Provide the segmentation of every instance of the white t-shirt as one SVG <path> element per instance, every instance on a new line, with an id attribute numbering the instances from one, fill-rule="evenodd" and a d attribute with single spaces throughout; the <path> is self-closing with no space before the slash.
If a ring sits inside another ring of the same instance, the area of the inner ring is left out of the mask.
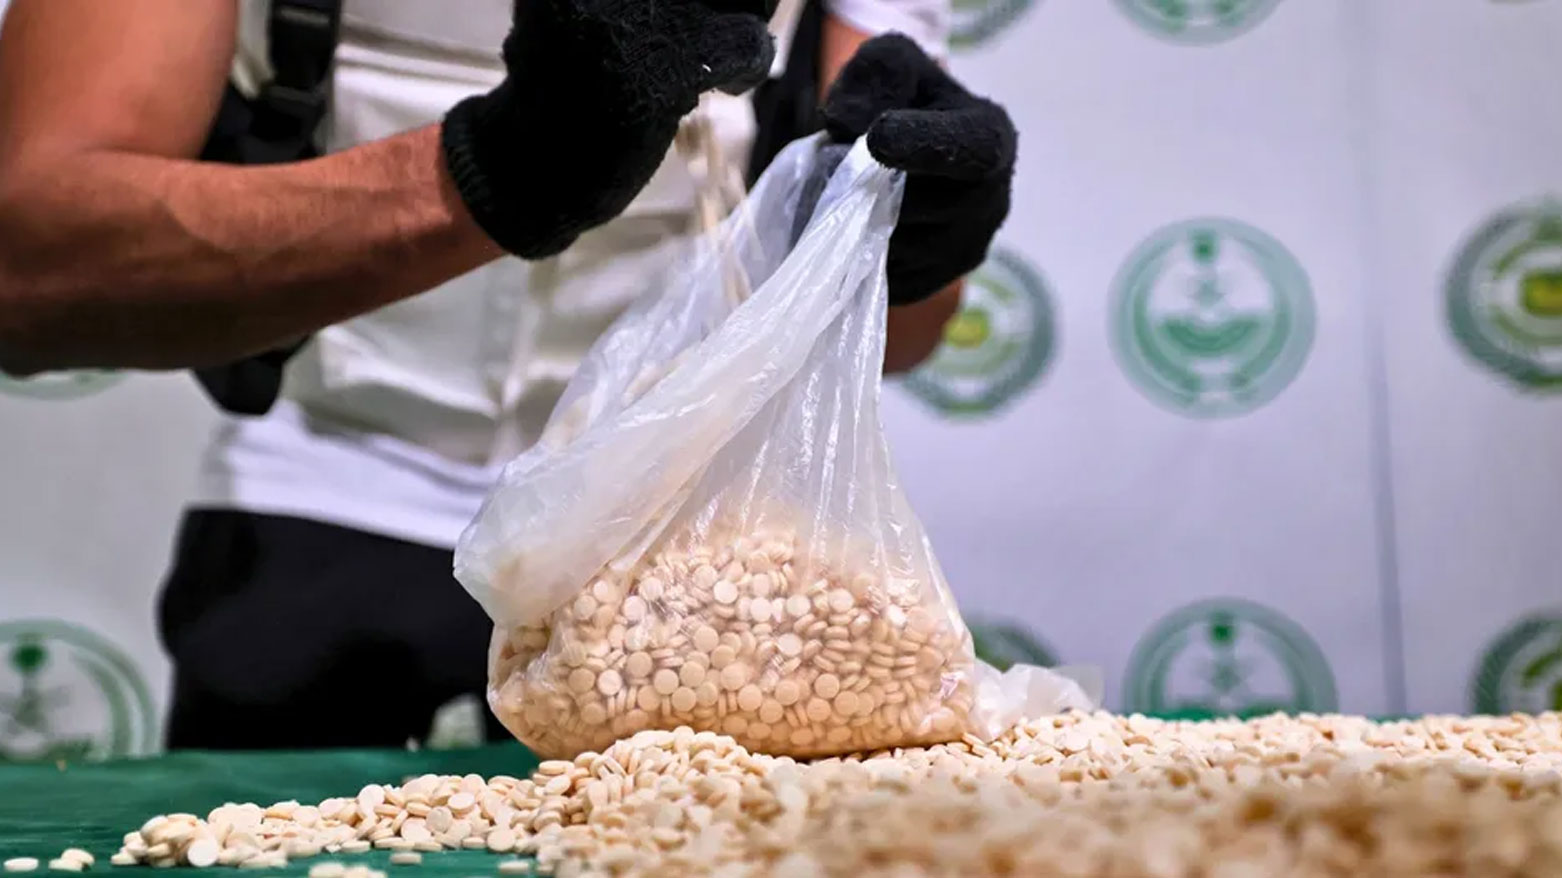
<path id="1" fill-rule="evenodd" d="M 620 217 L 586 234 L 561 256 L 537 262 L 503 259 L 412 298 L 322 331 L 288 364 L 279 405 L 265 417 L 224 420 L 205 455 L 192 505 L 303 517 L 441 547 L 452 547 L 505 463 L 532 444 L 588 347 L 636 295 L 654 290 L 679 237 L 692 231 L 696 182 L 672 150 L 650 184 Z M 510 25 L 512 0 L 346 0 L 324 146 L 333 151 L 437 122 L 455 102 L 494 87 L 504 75 L 497 51 Z M 827 0 L 830 13 L 865 32 L 902 31 L 941 56 L 948 30 L 949 0 Z M 243 0 L 234 80 L 249 91 L 269 78 L 265 40 L 267 0 Z M 756 128 L 749 99 L 712 94 L 705 104 L 726 156 L 747 157 Z M 783 58 L 797 4 L 784 2 L 774 24 Z"/>

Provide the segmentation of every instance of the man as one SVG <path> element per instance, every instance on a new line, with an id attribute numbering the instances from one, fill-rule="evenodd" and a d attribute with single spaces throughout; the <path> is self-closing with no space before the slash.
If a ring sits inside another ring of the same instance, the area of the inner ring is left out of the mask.
<path id="1" fill-rule="evenodd" d="M 587 346 L 667 262 L 694 206 L 691 179 L 669 151 L 679 124 L 704 94 L 727 155 L 743 156 L 754 138 L 753 108 L 737 94 L 767 77 L 774 55 L 760 0 L 347 0 L 335 63 L 325 157 L 247 168 L 200 162 L 227 80 L 253 96 L 269 78 L 265 0 L 14 0 L 0 40 L 0 368 L 15 373 L 78 367 L 177 369 L 213 366 L 304 343 L 287 362 L 278 400 L 219 428 L 185 520 L 160 607 L 161 633 L 176 667 L 168 746 L 216 748 L 395 745 L 426 732 L 435 709 L 456 695 L 482 691 L 490 622 L 450 577 L 450 549 L 502 465 L 533 441 Z M 865 41 L 873 29 L 905 30 L 936 49 L 946 11 L 928 0 L 832 0 L 814 46 L 822 82 L 842 72 L 823 110 L 832 136 L 843 143 L 865 135 L 876 157 L 908 172 L 907 194 L 890 255 L 891 368 L 927 355 L 958 298 L 958 278 L 977 265 L 1007 212 L 1015 135 L 1003 110 L 964 91 L 907 37 Z"/>

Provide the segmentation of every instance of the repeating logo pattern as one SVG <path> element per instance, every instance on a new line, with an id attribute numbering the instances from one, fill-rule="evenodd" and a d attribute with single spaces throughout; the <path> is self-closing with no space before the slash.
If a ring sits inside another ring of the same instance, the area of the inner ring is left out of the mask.
<path id="1" fill-rule="evenodd" d="M 1335 682 L 1329 664 L 1315 642 L 1300 626 L 1274 611 L 1256 603 L 1232 599 L 1216 599 L 1193 604 L 1166 617 L 1138 642 L 1129 662 L 1125 700 L 1128 711 L 1190 719 L 1233 716 L 1245 718 L 1279 712 L 1328 712 L 1338 709 Z"/>
<path id="2" fill-rule="evenodd" d="M 930 360 L 906 377 L 903 383 L 912 393 L 937 410 L 950 416 L 976 416 L 994 413 L 1020 397 L 1042 377 L 1056 350 L 1056 334 L 1051 295 L 1043 278 L 1015 250 L 995 248 L 986 263 L 967 280 L 962 309 L 946 328 L 943 342 Z"/>
<path id="3" fill-rule="evenodd" d="M 1197 219 L 1174 224 L 1156 231 L 1131 254 L 1113 284 L 1112 330 L 1115 352 L 1125 373 L 1148 398 L 1167 408 L 1193 417 L 1223 417 L 1244 414 L 1272 400 L 1298 376 L 1313 344 L 1315 317 L 1310 285 L 1303 267 L 1281 243 L 1254 227 L 1228 219 Z"/>
<path id="4" fill-rule="evenodd" d="M 58 621 L 23 621 L 0 624 L 0 742 L 0 762 L 78 760 L 144 755 L 156 747 L 157 719 L 144 678 L 134 663 L 116 646 L 84 627 Z"/>
<path id="5" fill-rule="evenodd" d="M 1524 389 L 1549 389 L 1562 385 L 1562 202 L 1548 200 L 1506 208 L 1481 226 L 1460 250 L 1445 283 L 1446 316 L 1454 336 L 1468 354 L 1488 368 Z"/>
<path id="6" fill-rule="evenodd" d="M 83 370 L 44 374 L 24 379 L 13 378 L 0 372 L 0 392 L 8 395 L 43 400 L 70 400 L 92 395 L 108 389 L 123 379 L 122 373 L 92 370 Z"/>
<path id="7" fill-rule="evenodd" d="M 950 46 L 957 51 L 973 48 L 985 43 L 1012 24 L 1032 6 L 1035 0 L 953 0 L 952 5 L 953 18 L 950 35 Z"/>
<path id="8" fill-rule="evenodd" d="M 1171 42 L 1193 45 L 1206 45 L 1225 42 L 1250 31 L 1270 15 L 1279 4 L 1280 0 L 1117 0 L 1118 6 L 1133 20 L 1152 34 Z"/>
<path id="9" fill-rule="evenodd" d="M 1532 713 L 1562 710 L 1562 615 L 1541 615 L 1522 619 L 1500 634 L 1483 654 L 1472 688 L 1472 709 L 1483 714 Z"/>

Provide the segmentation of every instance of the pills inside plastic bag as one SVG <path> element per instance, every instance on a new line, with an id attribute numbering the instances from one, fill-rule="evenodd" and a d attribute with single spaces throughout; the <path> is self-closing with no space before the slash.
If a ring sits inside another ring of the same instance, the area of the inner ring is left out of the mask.
<path id="1" fill-rule="evenodd" d="M 606 747 L 619 738 L 646 729 L 684 726 L 726 734 L 748 747 L 770 753 L 809 756 L 927 743 L 960 736 L 973 701 L 973 659 L 968 632 L 920 582 L 818 567 L 798 557 L 795 534 L 772 531 L 657 551 L 625 574 L 606 569 L 571 603 L 554 613 L 545 626 L 498 630 L 493 659 L 493 709 L 514 735 L 544 756 L 565 755 Z"/>

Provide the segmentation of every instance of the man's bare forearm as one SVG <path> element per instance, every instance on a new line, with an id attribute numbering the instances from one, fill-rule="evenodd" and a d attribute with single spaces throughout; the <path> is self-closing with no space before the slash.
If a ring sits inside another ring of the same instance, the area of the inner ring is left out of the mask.
<path id="1" fill-rule="evenodd" d="M 13 164 L 0 182 L 0 367 L 12 372 L 87 367 L 167 369 L 216 364 L 258 352 L 429 289 L 503 255 L 466 214 L 444 170 L 437 127 L 429 127 L 308 162 L 260 167 L 235 167 L 106 151 L 67 153 Z"/>

